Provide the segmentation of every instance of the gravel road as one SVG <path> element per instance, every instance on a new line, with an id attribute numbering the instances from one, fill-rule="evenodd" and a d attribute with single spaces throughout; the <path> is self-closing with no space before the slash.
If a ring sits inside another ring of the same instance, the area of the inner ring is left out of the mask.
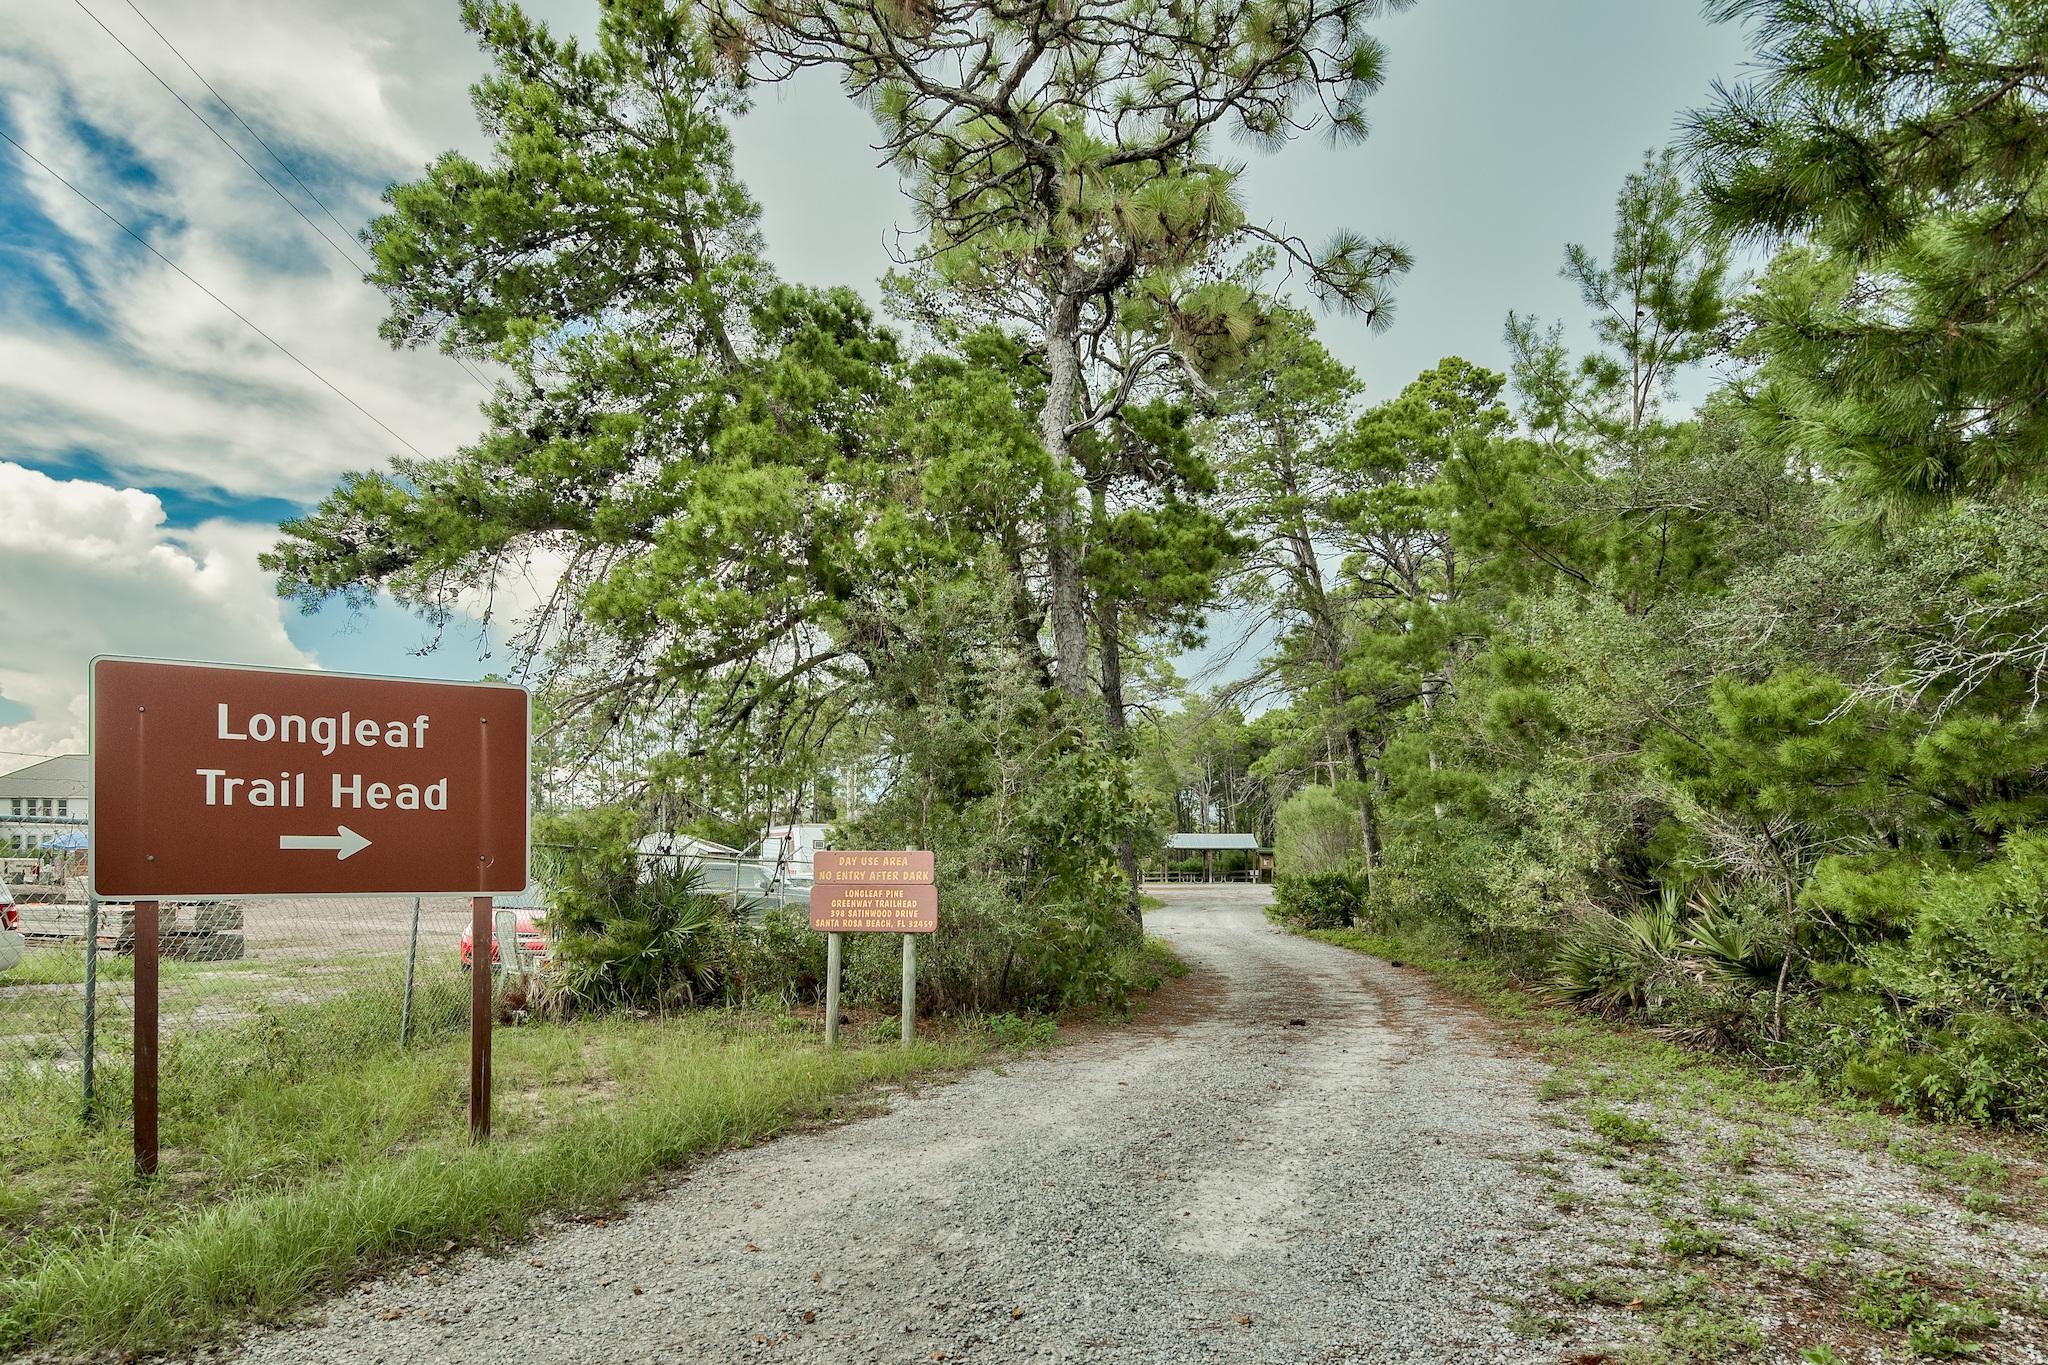
<path id="1" fill-rule="evenodd" d="M 1401 968 L 1277 932 L 1262 917 L 1265 887 L 1172 888 L 1149 920 L 1194 970 L 1132 1028 L 1104 1031 L 1042 1057 L 893 1100 L 884 1115 L 710 1159 L 677 1187 L 604 1226 L 568 1225 L 506 1257 L 464 1256 L 429 1276 L 401 1275 L 329 1304 L 312 1325 L 254 1336 L 238 1354 L 248 1365 L 314 1362 L 907 1361 L 1555 1361 L 1558 1344 L 1529 1342 L 1509 1331 L 1510 1305 L 1539 1267 L 1553 1223 L 1531 1164 L 1557 1137 L 1537 1113 L 1540 1069 L 1495 1045 L 1485 1025 Z"/>

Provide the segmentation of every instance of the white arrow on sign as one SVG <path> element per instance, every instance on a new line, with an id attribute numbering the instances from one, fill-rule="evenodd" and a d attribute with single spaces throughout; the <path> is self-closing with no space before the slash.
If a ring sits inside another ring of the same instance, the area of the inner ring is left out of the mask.
<path id="1" fill-rule="evenodd" d="M 371 841 L 343 825 L 337 827 L 337 834 L 332 836 L 279 835 L 280 850 L 334 850 L 338 861 L 346 859 L 370 845 Z"/>

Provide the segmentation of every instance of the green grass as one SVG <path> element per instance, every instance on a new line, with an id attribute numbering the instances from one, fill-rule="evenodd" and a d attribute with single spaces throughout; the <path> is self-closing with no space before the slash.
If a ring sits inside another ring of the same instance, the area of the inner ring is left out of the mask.
<path id="1" fill-rule="evenodd" d="M 495 1141 L 480 1149 L 466 1144 L 466 1048 L 457 1007 L 422 1019 L 427 1041 L 400 1051 L 383 991 L 270 1010 L 236 1024 L 169 1039 L 163 1060 L 163 1168 L 148 1182 L 130 1174 L 123 1074 L 105 1076 L 109 1110 L 95 1126 L 50 1115 L 76 1112 L 76 1077 L 27 1065 L 0 1077 L 0 1131 L 23 1135 L 0 1156 L 0 1352 L 40 1344 L 99 1355 L 191 1348 L 248 1319 L 272 1319 L 369 1271 L 458 1243 L 491 1243 L 520 1236 L 538 1215 L 607 1209 L 659 1172 L 701 1153 L 762 1139 L 806 1119 L 830 1116 L 870 1085 L 959 1067 L 989 1054 L 989 1030 L 971 1027 L 916 1043 L 828 1051 L 800 1021 L 755 1011 L 709 1012 L 671 1019 L 591 1021 L 500 1029 L 495 1050 Z"/>
<path id="2" fill-rule="evenodd" d="M 1139 991 L 1148 993 L 1157 990 L 1166 979 L 1185 978 L 1189 970 L 1164 939 L 1148 935 L 1127 957 L 1122 966 Z"/>
<path id="3" fill-rule="evenodd" d="M 1654 1124 L 1616 1109 L 1596 1105 L 1587 1107 L 1586 1116 L 1588 1127 L 1611 1142 L 1630 1149 L 1644 1148 L 1662 1145 L 1666 1142 L 1665 1136 Z"/>
<path id="4" fill-rule="evenodd" d="M 1907 1331 L 1909 1347 L 1917 1356 L 1950 1358 L 1976 1354 L 1972 1340 L 1998 1325 L 1998 1315 L 1982 1304 L 1941 1299 L 1928 1289 L 1915 1284 L 1911 1275 L 1902 1269 L 1867 1278 L 1857 1288 L 1853 1314 L 1870 1325 L 1884 1329 Z"/>
<path id="5" fill-rule="evenodd" d="M 0 973 L 0 1010 L 5 1010 L 6 992 L 18 987 L 56 985 L 82 985 L 85 979 L 86 954 L 81 946 L 67 944 L 39 945 L 32 946 L 15 968 Z M 230 964 L 197 964 L 179 959 L 162 959 L 159 964 L 159 981 L 164 985 L 190 980 L 208 970 L 230 970 Z M 103 951 L 98 959 L 96 975 L 101 982 L 133 982 L 133 961 L 131 957 Z"/>

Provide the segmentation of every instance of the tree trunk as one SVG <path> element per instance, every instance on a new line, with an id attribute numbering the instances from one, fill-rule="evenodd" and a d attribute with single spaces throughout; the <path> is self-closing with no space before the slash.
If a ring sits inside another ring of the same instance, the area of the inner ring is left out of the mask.
<path id="1" fill-rule="evenodd" d="M 1362 853 L 1369 894 L 1376 881 L 1377 845 L 1371 798 L 1370 773 L 1363 739 L 1348 713 L 1351 698 L 1341 679 L 1342 657 L 1340 629 L 1322 581 L 1322 571 L 1308 527 L 1298 520 L 1284 532 L 1303 606 L 1329 675 L 1331 690 L 1342 716 L 1347 757 L 1354 776 L 1361 788 L 1359 814 Z M 1281 485 L 1290 498 L 1299 495 L 1291 467 L 1283 466 L 1279 473 Z"/>
<path id="2" fill-rule="evenodd" d="M 1361 845 L 1368 895 L 1374 890 L 1376 881 L 1377 852 L 1369 767 L 1366 762 L 1364 741 L 1356 727 L 1347 723 L 1345 731 L 1346 744 L 1355 779 L 1361 786 L 1359 815 L 1362 841 Z"/>
<path id="3" fill-rule="evenodd" d="M 1101 688 L 1105 718 L 1113 751 L 1121 761 L 1127 756 L 1129 745 L 1121 663 L 1120 618 L 1119 604 L 1113 596 L 1100 595 L 1095 603 L 1101 667 Z M 1141 873 L 1131 837 L 1126 832 L 1118 840 L 1118 859 L 1127 880 L 1126 913 L 1142 928 Z M 1102 494 L 1097 490 L 1094 501 L 1097 518 L 1103 514 Z"/>
<path id="4" fill-rule="evenodd" d="M 1047 558 L 1056 686 L 1076 698 L 1087 692 L 1087 624 L 1073 490 L 1062 487 L 1051 490 Z M 1068 434 L 1079 389 L 1079 298 L 1065 289 L 1056 295 L 1044 329 L 1049 382 L 1040 415 L 1040 436 L 1050 458 L 1055 478 L 1064 482 L 1072 470 L 1071 443 Z"/>
<path id="5" fill-rule="evenodd" d="M 1046 614 L 1029 590 L 1022 548 L 1012 534 L 1004 534 L 1004 548 L 1012 610 L 1013 627 L 1019 658 L 1041 686 L 1050 686 L 1052 679 L 1051 668 L 1042 648 L 1040 636 Z"/>

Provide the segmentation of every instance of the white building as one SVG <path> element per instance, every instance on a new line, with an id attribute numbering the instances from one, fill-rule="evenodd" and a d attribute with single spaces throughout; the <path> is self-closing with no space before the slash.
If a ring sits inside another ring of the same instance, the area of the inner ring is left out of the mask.
<path id="1" fill-rule="evenodd" d="M 21 852 L 48 847 L 61 841 L 75 848 L 87 831 L 90 764 L 88 755 L 74 754 L 51 758 L 0 776 L 0 852 Z"/>

